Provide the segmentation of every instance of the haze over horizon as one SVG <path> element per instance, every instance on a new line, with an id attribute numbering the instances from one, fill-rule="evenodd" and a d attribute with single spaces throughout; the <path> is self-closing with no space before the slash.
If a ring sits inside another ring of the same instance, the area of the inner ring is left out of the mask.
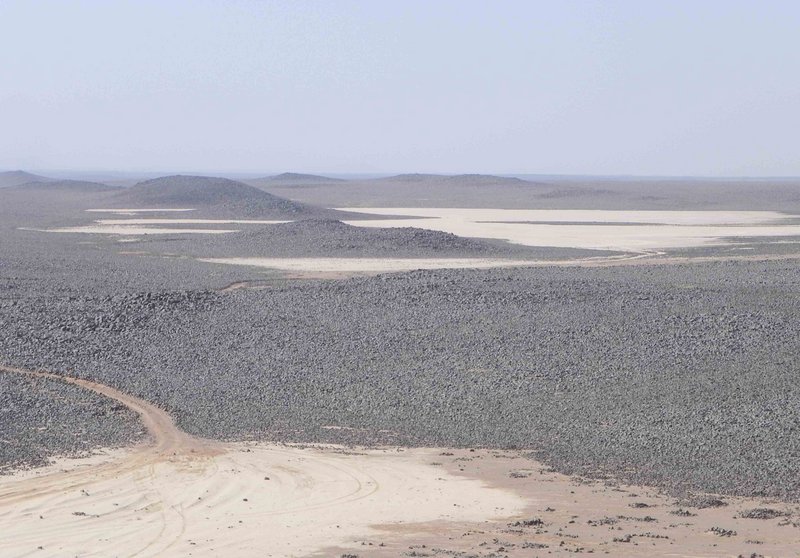
<path id="1" fill-rule="evenodd" d="M 0 123 L 0 169 L 148 173 L 182 168 L 197 173 L 267 174 L 290 171 L 326 174 L 461 173 L 644 176 L 800 176 L 795 137 L 800 121 L 800 50 L 796 33 L 800 19 L 800 5 L 792 2 L 674 2 L 662 4 L 632 2 L 439 2 L 435 3 L 307 2 L 21 2 L 0 2 Z"/>

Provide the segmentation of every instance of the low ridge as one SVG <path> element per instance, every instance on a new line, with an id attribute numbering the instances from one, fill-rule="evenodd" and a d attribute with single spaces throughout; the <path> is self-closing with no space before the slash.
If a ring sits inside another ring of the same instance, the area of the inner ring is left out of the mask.
<path id="1" fill-rule="evenodd" d="M 279 187 L 297 187 L 319 185 L 335 184 L 345 182 L 345 180 L 318 175 L 286 172 L 277 175 L 245 180 L 243 182 L 254 187 L 261 189 L 267 189 Z"/>
<path id="2" fill-rule="evenodd" d="M 10 187 L 14 187 L 33 182 L 43 182 L 52 181 L 53 179 L 19 170 L 11 171 L 0 172 L 0 188 Z"/>
<path id="3" fill-rule="evenodd" d="M 287 172 L 261 179 L 262 180 L 272 182 L 294 182 L 301 183 L 324 182 L 344 182 L 344 180 L 320 175 Z"/>
<path id="4" fill-rule="evenodd" d="M 412 174 L 402 174 L 389 177 L 376 179 L 376 181 L 403 182 L 413 182 L 418 183 L 422 182 L 443 184 L 484 185 L 509 184 L 533 184 L 528 181 L 513 177 L 500 176 L 480 174 L 467 174 L 451 175 L 429 174 L 414 173 Z"/>
<path id="5" fill-rule="evenodd" d="M 13 189 L 19 191 L 63 192 L 82 193 L 108 192 L 119 191 L 119 187 L 96 182 L 76 180 L 52 180 L 48 179 L 44 182 L 32 181 L 23 184 L 8 188 L 9 190 Z"/>

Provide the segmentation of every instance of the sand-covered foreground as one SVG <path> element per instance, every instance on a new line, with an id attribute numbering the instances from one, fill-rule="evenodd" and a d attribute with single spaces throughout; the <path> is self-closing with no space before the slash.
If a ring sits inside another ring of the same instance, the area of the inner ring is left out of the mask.
<path id="1" fill-rule="evenodd" d="M 455 551 L 477 556 L 570 555 L 577 551 L 626 556 L 738 556 L 757 552 L 765 556 L 789 556 L 800 542 L 798 506 L 741 499 L 725 499 L 720 507 L 696 507 L 716 499 L 699 499 L 686 505 L 642 487 L 613 486 L 570 479 L 522 456 L 522 451 L 417 449 L 350 450 L 339 447 L 298 447 L 261 444 L 225 444 L 210 451 L 178 452 L 143 461 L 146 449 L 107 451 L 86 459 L 61 461 L 47 468 L 0 478 L 0 552 L 4 556 L 111 556 L 178 557 L 189 556 L 238 557 L 293 556 L 399 556 L 416 550 L 418 556 L 452 556 Z"/>
<path id="2" fill-rule="evenodd" d="M 792 216 L 766 211 L 617 211 L 595 210 L 530 210 L 439 208 L 361 208 L 347 207 L 340 210 L 380 215 L 404 216 L 403 218 L 347 221 L 351 225 L 365 227 L 417 227 L 451 233 L 460 236 L 506 240 L 513 243 L 532 246 L 633 251 L 694 247 L 723 242 L 725 238 L 800 236 L 800 226 L 789 220 Z"/>
<path id="3" fill-rule="evenodd" d="M 218 455 L 179 453 L 108 475 L 96 471 L 110 463 L 124 464 L 138 459 L 137 450 L 111 452 L 83 460 L 60 463 L 46 470 L 0 480 L 0 526 L 4 541 L 0 546 L 3 556 L 24 556 L 41 548 L 44 556 L 306 556 L 329 545 L 350 545 L 355 539 L 380 537 L 380 524 L 401 525 L 431 522 L 480 522 L 515 516 L 522 512 L 523 500 L 509 491 L 486 487 L 481 481 L 452 475 L 429 463 L 436 459 L 434 450 L 374 450 L 353 453 L 333 448 L 306 449 L 280 446 L 234 444 L 221 446 Z"/>
<path id="4" fill-rule="evenodd" d="M 628 556 L 733 556 L 757 550 L 765 556 L 785 556 L 800 544 L 800 509 L 793 505 L 744 499 L 721 499 L 711 496 L 689 497 L 682 503 L 649 489 L 571 479 L 542 466 L 523 451 L 382 448 L 369 450 L 327 446 L 310 447 L 218 442 L 196 438 L 182 432 L 165 412 L 144 401 L 95 382 L 68 377 L 62 379 L 115 400 L 138 413 L 153 442 L 126 450 L 105 451 L 80 460 L 63 460 L 45 468 L 0 478 L 0 552 L 4 556 L 294 556 L 354 554 L 368 556 L 426 555 L 529 556 L 533 550 L 558 555 L 589 551 Z M 1 367 L 3 373 L 58 379 L 52 374 Z"/>
<path id="5" fill-rule="evenodd" d="M 195 438 L 179 430 L 167 413 L 144 401 L 99 383 L 73 378 L 64 380 L 118 401 L 138 413 L 153 442 L 131 450 L 110 452 L 0 479 L 0 555 L 97 556 L 215 556 L 304 556 L 327 545 L 348 543 L 355 537 L 374 534 L 373 525 L 436 521 L 481 521 L 514 515 L 522 510 L 522 500 L 507 491 L 489 488 L 481 482 L 449 475 L 430 464 L 431 450 L 349 452 L 342 450 L 222 443 Z M 56 375 L 0 366 L 1 373 L 58 379 Z"/>

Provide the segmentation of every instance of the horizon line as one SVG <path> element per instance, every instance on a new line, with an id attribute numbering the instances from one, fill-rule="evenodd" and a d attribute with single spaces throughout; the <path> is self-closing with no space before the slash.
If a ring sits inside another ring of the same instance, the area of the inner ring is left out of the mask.
<path id="1" fill-rule="evenodd" d="M 79 169 L 39 168 L 28 169 L 16 168 L 5 168 L 1 172 L 25 172 L 33 174 L 100 175 L 117 175 L 121 179 L 149 175 L 168 176 L 179 175 L 212 176 L 237 176 L 241 178 L 266 178 L 283 174 L 300 174 L 322 176 L 333 178 L 387 178 L 406 175 L 461 176 L 494 176 L 506 178 L 539 177 L 554 179 L 661 180 L 800 180 L 800 175 L 720 175 L 688 174 L 660 174 L 610 173 L 596 174 L 589 173 L 505 172 L 433 172 L 413 171 L 355 172 L 267 171 L 188 169 L 178 170 L 171 169 L 131 170 L 93 169 L 89 168 Z"/>

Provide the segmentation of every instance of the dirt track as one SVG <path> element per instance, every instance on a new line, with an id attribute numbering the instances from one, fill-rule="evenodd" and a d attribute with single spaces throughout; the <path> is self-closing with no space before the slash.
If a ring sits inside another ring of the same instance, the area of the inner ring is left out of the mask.
<path id="1" fill-rule="evenodd" d="M 258 444 L 225 444 L 199 439 L 182 432 L 165 412 L 144 401 L 95 382 L 47 373 L 0 366 L 0 371 L 59 379 L 111 397 L 139 414 L 153 441 L 129 450 L 117 450 L 78 460 L 65 460 L 48 467 L 0 479 L 0 556 L 186 556 L 198 551 L 202 556 L 305 556 L 331 544 L 350 544 L 358 537 L 376 532 L 372 525 L 438 521 L 475 522 L 516 515 L 523 508 L 523 501 L 509 492 L 487 487 L 480 481 L 452 476 L 431 465 L 435 450 L 346 452 L 339 448 L 303 448 Z"/>
<path id="2" fill-rule="evenodd" d="M 388 449 L 353 452 L 336 447 L 305 448 L 259 444 L 226 444 L 195 438 L 181 431 L 167 413 L 144 401 L 93 381 L 1 366 L 0 371 L 62 380 L 110 397 L 138 413 L 151 436 L 150 443 L 127 450 L 117 450 L 0 479 L 0 556 L 288 556 L 331 555 L 396 556 L 416 547 L 425 555 L 468 551 L 480 555 L 528 556 L 532 547 L 557 556 L 587 550 L 625 556 L 733 556 L 758 551 L 766 556 L 783 556 L 800 542 L 797 506 L 730 498 L 726 507 L 679 512 L 674 500 L 643 487 L 612 486 L 567 478 L 514 452 L 486 450 Z M 744 510 L 768 506 L 780 512 L 770 520 L 743 518 Z"/>

